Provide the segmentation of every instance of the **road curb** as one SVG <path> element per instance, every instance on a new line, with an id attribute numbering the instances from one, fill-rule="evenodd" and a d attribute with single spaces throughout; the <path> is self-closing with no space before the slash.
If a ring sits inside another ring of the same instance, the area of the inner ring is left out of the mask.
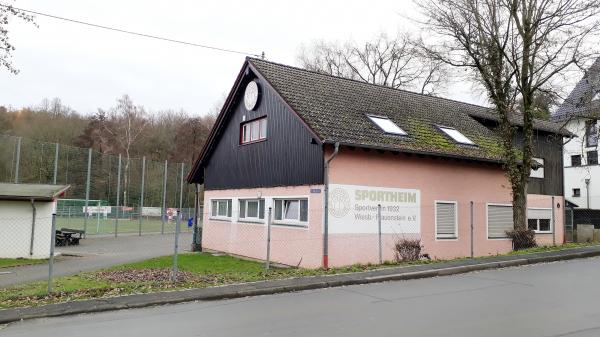
<path id="1" fill-rule="evenodd" d="M 230 285 L 215 287 L 122 296 L 44 305 L 36 307 L 16 308 L 0 310 L 0 324 L 4 324 L 27 319 L 50 317 L 145 307 L 196 301 L 207 301 L 273 294 L 306 290 L 390 281 L 418 279 L 452 275 L 485 270 L 519 266 L 600 256 L 600 245 L 553 252 L 497 257 L 479 260 L 472 260 L 454 261 L 436 264 L 381 269 L 363 272 L 305 277 Z"/>

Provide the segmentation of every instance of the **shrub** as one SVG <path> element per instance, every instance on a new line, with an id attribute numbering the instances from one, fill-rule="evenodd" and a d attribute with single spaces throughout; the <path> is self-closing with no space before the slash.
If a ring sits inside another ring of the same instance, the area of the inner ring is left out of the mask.
<path id="1" fill-rule="evenodd" d="M 402 238 L 397 241 L 394 246 L 395 250 L 395 258 L 398 262 L 415 261 L 420 259 L 423 246 L 421 244 L 421 239 L 408 239 Z"/>
<path id="2" fill-rule="evenodd" d="M 530 229 L 515 229 L 506 232 L 507 236 L 512 240 L 514 250 L 520 250 L 530 248 L 537 247 L 537 244 L 535 240 L 535 232 Z"/>

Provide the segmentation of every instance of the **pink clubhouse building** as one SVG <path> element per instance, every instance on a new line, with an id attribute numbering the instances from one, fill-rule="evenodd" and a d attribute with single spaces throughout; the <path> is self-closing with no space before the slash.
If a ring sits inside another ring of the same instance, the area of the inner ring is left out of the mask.
<path id="1" fill-rule="evenodd" d="M 510 185 L 503 171 L 497 118 L 488 108 L 332 76 L 256 59 L 248 58 L 244 63 L 206 144 L 188 177 L 189 183 L 204 184 L 204 202 L 202 242 L 204 248 L 259 259 L 266 258 L 267 219 L 272 215 L 270 260 L 289 265 L 307 267 L 338 266 L 379 261 L 379 238 L 378 205 L 381 205 L 382 259 L 394 259 L 394 244 L 401 238 L 421 238 L 424 252 L 433 258 L 450 258 L 496 254 L 511 251 L 511 242 L 504 233 L 513 227 Z M 528 191 L 528 221 L 540 244 L 563 243 L 563 194 L 562 131 L 557 124 L 536 120 L 535 157 L 540 167 L 532 171 Z"/>

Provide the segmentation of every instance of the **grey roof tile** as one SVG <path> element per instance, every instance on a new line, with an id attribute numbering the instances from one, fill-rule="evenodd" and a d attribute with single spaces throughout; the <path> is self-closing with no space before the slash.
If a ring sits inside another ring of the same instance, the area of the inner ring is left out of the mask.
<path id="1" fill-rule="evenodd" d="M 253 58 L 249 58 L 250 63 L 273 87 L 319 137 L 326 142 L 339 142 L 343 144 L 381 148 L 401 151 L 493 161 L 502 161 L 501 140 L 496 133 L 479 122 L 474 117 L 495 120 L 494 112 L 488 108 L 470 104 L 362 82 L 315 72 Z M 408 133 L 408 137 L 386 134 L 368 119 L 367 114 L 386 116 Z M 457 144 L 437 129 L 436 124 L 455 128 L 475 142 L 477 146 Z M 536 121 L 536 127 L 544 131 L 559 132 L 560 128 L 556 123 Z"/>

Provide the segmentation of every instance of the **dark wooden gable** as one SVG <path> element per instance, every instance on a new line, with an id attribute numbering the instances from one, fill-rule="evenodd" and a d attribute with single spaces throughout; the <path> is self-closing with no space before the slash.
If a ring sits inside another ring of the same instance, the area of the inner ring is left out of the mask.
<path id="1" fill-rule="evenodd" d="M 199 182 L 198 174 L 203 174 L 205 190 L 307 185 L 323 183 L 323 151 L 320 142 L 301 120 L 261 76 L 252 71 L 247 64 L 238 84 L 234 87 L 227 111 L 222 112 L 223 117 L 216 129 L 216 133 L 200 164 L 195 176 L 190 178 L 195 182 Z M 240 144 L 241 123 L 267 116 L 267 140 L 244 145 Z M 246 109 L 244 103 L 244 93 L 247 83 L 252 80 L 256 80 L 261 90 L 258 105 L 252 112 Z"/>

